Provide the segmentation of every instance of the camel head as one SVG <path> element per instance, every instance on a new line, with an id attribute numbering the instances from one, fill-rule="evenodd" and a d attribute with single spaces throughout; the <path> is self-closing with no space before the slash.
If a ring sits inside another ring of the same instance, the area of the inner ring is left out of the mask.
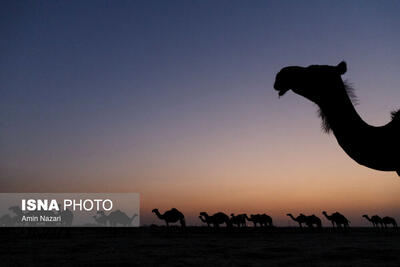
<path id="1" fill-rule="evenodd" d="M 327 212 L 325 211 L 322 212 L 323 215 L 327 215 Z"/>
<path id="2" fill-rule="evenodd" d="M 338 84 L 343 83 L 341 76 L 346 72 L 347 68 L 346 63 L 343 61 L 336 66 L 322 65 L 312 65 L 307 67 L 291 66 L 286 67 L 280 70 L 276 76 L 274 87 L 279 93 L 279 96 L 283 96 L 287 91 L 292 90 L 296 93 L 318 104 L 325 100 L 329 100 L 335 92 L 331 92 Z"/>
<path id="3" fill-rule="evenodd" d="M 158 213 L 160 211 L 157 209 L 153 209 L 152 212 L 154 213 Z"/>

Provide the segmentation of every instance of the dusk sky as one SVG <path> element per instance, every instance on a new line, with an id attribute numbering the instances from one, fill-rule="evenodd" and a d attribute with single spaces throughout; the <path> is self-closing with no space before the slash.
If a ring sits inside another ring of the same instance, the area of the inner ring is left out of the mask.
<path id="1" fill-rule="evenodd" d="M 281 68 L 289 65 L 336 64 L 345 59 L 349 70 L 343 77 L 353 85 L 359 100 L 356 109 L 364 120 L 373 125 L 382 125 L 390 121 L 390 112 L 400 108 L 400 1 L 1 1 L 0 10 L 0 191 L 5 192 L 137 192 L 141 194 L 141 224 L 163 224 L 150 211 L 158 207 L 161 212 L 174 207 L 186 214 L 188 224 L 201 224 L 197 217 L 199 212 L 269 213 L 280 226 L 294 225 L 284 214 L 314 213 L 322 218 L 321 211 L 339 211 L 347 216 L 354 225 L 367 225 L 361 214 L 390 216 L 400 219 L 400 179 L 395 172 L 379 172 L 358 165 L 343 152 L 333 136 L 322 133 L 316 105 L 290 91 L 280 99 L 273 87 L 275 75 Z"/>

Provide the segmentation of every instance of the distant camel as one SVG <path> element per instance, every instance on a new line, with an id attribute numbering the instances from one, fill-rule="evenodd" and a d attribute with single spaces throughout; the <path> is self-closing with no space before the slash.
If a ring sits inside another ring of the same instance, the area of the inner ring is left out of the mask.
<path id="1" fill-rule="evenodd" d="M 107 217 L 107 218 L 110 224 L 110 226 L 116 226 L 119 224 L 121 224 L 123 226 L 130 226 L 135 217 L 139 216 L 136 214 L 130 217 L 125 213 L 119 210 L 118 210 L 111 212 Z"/>
<path id="2" fill-rule="evenodd" d="M 94 219 L 98 225 L 103 226 L 107 226 L 108 217 L 109 216 L 105 215 L 104 211 L 99 211 L 98 210 L 97 215 L 93 216 Z M 97 216 L 98 215 L 100 216 Z"/>
<path id="3" fill-rule="evenodd" d="M 322 227 L 322 223 L 320 218 L 313 214 L 314 215 L 306 216 L 306 222 L 305 220 L 306 225 L 310 228 L 313 228 L 314 226 L 314 224 L 317 228 L 321 228 Z"/>
<path id="4" fill-rule="evenodd" d="M 382 218 L 382 223 L 386 229 L 388 225 L 392 225 L 394 227 L 392 228 L 397 228 L 397 223 L 395 219 L 391 217 L 386 216 Z"/>
<path id="5" fill-rule="evenodd" d="M 226 227 L 231 227 L 231 221 L 229 217 L 225 213 L 221 212 L 216 213 L 211 216 L 208 215 L 207 212 L 201 212 L 199 217 L 202 222 L 207 223 L 208 226 L 212 225 L 211 224 L 216 228 L 218 228 L 220 224 L 224 224 L 225 222 Z"/>
<path id="6" fill-rule="evenodd" d="M 248 215 L 244 214 L 240 214 L 235 216 L 232 212 L 231 217 L 231 219 L 230 217 L 231 223 L 232 225 L 236 225 L 238 227 L 246 227 L 246 216 Z"/>
<path id="7" fill-rule="evenodd" d="M 330 215 L 330 216 L 325 212 L 327 211 L 323 211 L 322 214 L 332 223 L 332 227 L 335 227 L 335 223 L 338 228 L 342 226 L 345 228 L 347 228 L 349 225 L 349 220 L 343 215 L 338 212 L 336 212 Z"/>
<path id="8" fill-rule="evenodd" d="M 257 228 L 257 224 L 260 224 L 261 227 L 273 227 L 272 219 L 269 215 L 265 214 L 253 214 L 249 216 L 251 217 L 249 218 L 246 214 L 246 219 L 249 221 L 253 222 L 255 228 L 256 226 Z"/>
<path id="9" fill-rule="evenodd" d="M 175 208 L 171 208 L 173 209 L 167 211 L 163 214 L 160 214 L 159 210 L 157 209 L 153 209 L 152 212 L 155 213 L 158 218 L 162 220 L 165 220 L 167 227 L 169 226 L 169 223 L 174 223 L 179 221 L 181 225 L 181 227 L 185 227 L 186 225 L 184 215 L 179 211 Z"/>
<path id="10" fill-rule="evenodd" d="M 268 215 L 264 213 L 265 214 L 261 214 L 261 220 L 265 226 L 274 227 L 272 217 L 271 217 Z"/>
<path id="11" fill-rule="evenodd" d="M 257 227 L 257 224 L 261 224 L 259 225 L 262 226 L 260 215 L 261 214 L 251 214 L 250 217 L 250 219 L 247 215 L 247 213 L 245 217 L 248 221 L 253 222 L 254 227 Z"/>
<path id="12" fill-rule="evenodd" d="M 318 105 L 320 109 L 319 114 L 323 122 L 322 127 L 327 132 L 333 131 L 338 143 L 349 156 L 358 163 L 370 168 L 383 171 L 396 171 L 400 177 L 400 161 L 397 155 L 400 150 L 400 111 L 392 112 L 392 119 L 388 124 L 378 127 L 372 126 L 363 121 L 355 109 L 352 102 L 355 98 L 352 88 L 342 81 L 341 76 L 347 71 L 346 62 L 342 62 L 336 66 L 320 65 L 312 65 L 308 67 L 289 66 L 282 69 L 276 76 L 274 86 L 275 90 L 279 91 L 279 96 L 284 95 L 287 91 L 291 89 L 296 93 L 308 99 Z"/>
<path id="13" fill-rule="evenodd" d="M 379 228 L 379 225 L 382 226 L 382 218 L 377 215 L 375 215 L 370 218 L 369 217 L 368 215 L 363 215 L 362 217 L 366 218 L 366 219 L 372 223 L 374 228 Z"/>
<path id="14" fill-rule="evenodd" d="M 290 217 L 290 218 L 298 223 L 300 228 L 302 228 L 302 224 L 305 223 L 306 223 L 307 219 L 307 218 L 308 217 L 303 214 L 298 215 L 300 216 L 294 217 L 293 216 L 293 215 L 289 213 L 286 215 Z"/>

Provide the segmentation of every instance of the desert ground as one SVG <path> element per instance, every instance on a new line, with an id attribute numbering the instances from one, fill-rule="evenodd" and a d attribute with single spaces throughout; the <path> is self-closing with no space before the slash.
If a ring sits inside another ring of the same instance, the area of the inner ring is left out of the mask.
<path id="1" fill-rule="evenodd" d="M 370 228 L 352 228 L 346 232 L 337 231 L 330 228 L 325 228 L 321 231 L 295 228 L 284 228 L 264 229 L 251 227 L 239 229 L 213 229 L 205 227 L 188 227 L 184 230 L 176 227 L 142 227 L 138 228 L 1 228 L 1 254 L 0 258 L 1 266 L 64 266 L 68 265 L 81 266 L 95 266 L 101 263 L 112 264 L 117 263 L 132 266 L 187 266 L 191 265 L 214 266 L 287 266 L 291 265 L 300 266 L 400 266 L 400 232 L 392 229 L 382 230 L 377 230 Z"/>

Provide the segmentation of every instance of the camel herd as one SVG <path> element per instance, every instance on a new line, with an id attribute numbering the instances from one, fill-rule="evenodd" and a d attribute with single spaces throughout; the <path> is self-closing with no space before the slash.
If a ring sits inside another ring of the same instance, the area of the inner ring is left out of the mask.
<path id="1" fill-rule="evenodd" d="M 376 215 L 372 216 L 371 218 L 367 215 L 365 215 L 361 216 L 365 218 L 372 223 L 373 227 L 378 228 L 379 228 L 379 225 L 382 228 L 386 228 L 391 225 L 392 227 L 397 228 L 397 223 L 395 219 L 391 217 L 387 216 L 386 216 L 382 218 L 380 216 Z"/>
<path id="2" fill-rule="evenodd" d="M 254 227 L 260 226 L 261 227 L 274 227 L 272 218 L 266 214 L 253 214 L 249 216 L 246 214 L 240 214 L 236 215 L 232 213 L 230 217 L 222 212 L 218 212 L 210 216 L 207 212 L 200 212 L 199 219 L 209 227 L 213 226 L 213 227 L 217 228 L 221 225 L 225 225 L 227 227 L 246 227 L 248 222 L 253 223 Z M 174 208 L 163 213 L 162 215 L 157 208 L 152 211 L 158 218 L 165 221 L 168 227 L 170 223 L 175 223 L 179 221 L 182 227 L 186 227 L 185 219 L 183 213 Z M 322 222 L 320 218 L 313 214 L 311 215 L 305 215 L 301 213 L 296 217 L 289 213 L 286 215 L 296 222 L 297 222 L 301 229 L 304 225 L 310 228 L 322 228 Z M 397 229 L 397 224 L 394 218 L 386 216 L 382 218 L 376 214 L 370 218 L 368 215 L 361 216 L 371 222 L 374 228 L 386 228 L 390 226 Z M 345 229 L 349 227 L 350 221 L 345 216 L 338 212 L 335 212 L 330 215 L 325 211 L 321 212 L 327 220 L 331 222 L 333 228 L 341 228 Z"/>

